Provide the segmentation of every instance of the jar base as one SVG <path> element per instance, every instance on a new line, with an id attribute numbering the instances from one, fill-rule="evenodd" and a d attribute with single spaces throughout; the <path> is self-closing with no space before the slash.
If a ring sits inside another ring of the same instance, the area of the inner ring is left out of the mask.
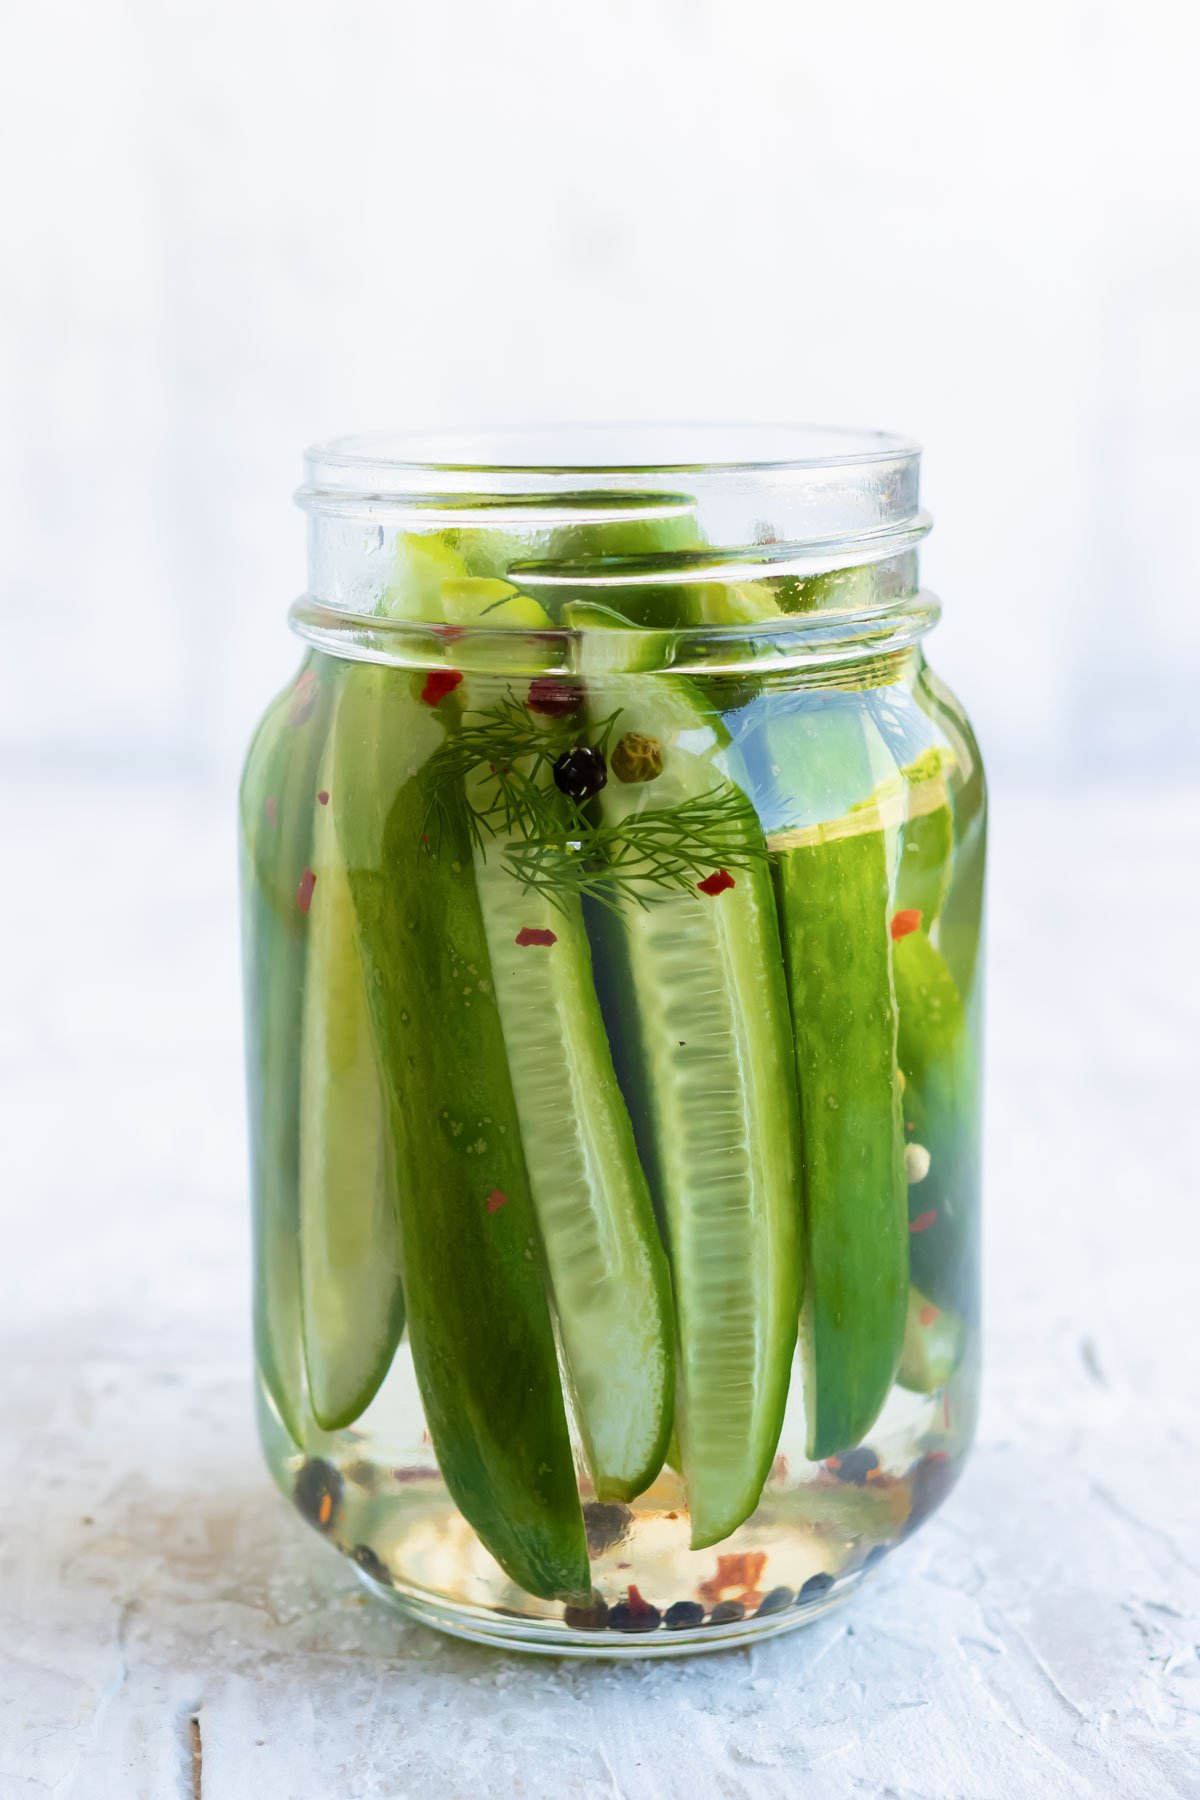
<path id="1" fill-rule="evenodd" d="M 399 1583 L 384 1584 L 355 1564 L 355 1573 L 370 1594 L 411 1620 L 451 1636 L 489 1648 L 544 1656 L 612 1660 L 639 1660 L 698 1655 L 746 1646 L 812 1624 L 846 1602 L 872 1573 L 863 1567 L 848 1573 L 815 1599 L 803 1603 L 798 1600 L 770 1615 L 714 1624 L 708 1622 L 681 1629 L 670 1629 L 661 1624 L 652 1631 L 631 1631 L 602 1627 L 575 1629 L 561 1623 L 518 1617 L 504 1618 L 493 1611 L 438 1599 Z"/>

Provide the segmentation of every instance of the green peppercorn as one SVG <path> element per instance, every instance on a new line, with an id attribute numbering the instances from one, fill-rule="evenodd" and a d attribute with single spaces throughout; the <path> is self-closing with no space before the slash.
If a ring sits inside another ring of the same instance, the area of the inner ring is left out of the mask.
<path id="1" fill-rule="evenodd" d="M 612 751 L 611 767 L 618 779 L 627 785 L 654 781 L 663 771 L 663 758 L 661 745 L 658 738 L 630 731 L 620 738 Z"/>

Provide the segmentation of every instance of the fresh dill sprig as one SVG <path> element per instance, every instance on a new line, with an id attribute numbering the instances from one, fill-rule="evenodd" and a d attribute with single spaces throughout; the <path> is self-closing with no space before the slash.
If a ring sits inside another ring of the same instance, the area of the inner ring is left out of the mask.
<path id="1" fill-rule="evenodd" d="M 607 755 L 621 709 L 583 730 L 540 723 L 511 692 L 489 709 L 469 711 L 428 764 L 432 792 L 424 827 L 425 840 L 436 850 L 449 813 L 450 795 L 465 801 L 466 819 L 473 846 L 481 850 L 498 840 L 505 863 L 520 883 L 562 911 L 571 897 L 588 897 L 613 909 L 631 901 L 644 908 L 694 886 L 719 869 L 744 869 L 767 855 L 755 814 L 741 789 L 727 782 L 671 807 L 648 807 L 606 824 L 587 802 L 579 803 L 561 793 L 553 780 L 553 765 L 564 750 L 583 741 Z"/>
<path id="2" fill-rule="evenodd" d="M 569 742 L 563 731 L 539 723 L 511 693 L 488 710 L 467 713 L 461 726 L 449 735 L 428 766 L 433 790 L 425 828 L 428 835 L 431 822 L 440 829 L 448 788 L 461 789 L 466 798 L 469 830 L 477 848 L 493 837 L 536 837 L 561 827 L 562 798 L 553 782 L 552 766 Z M 589 729 L 587 741 L 606 754 L 618 711 Z"/>
<path id="3" fill-rule="evenodd" d="M 611 823 L 594 823 L 576 806 L 553 833 L 508 843 L 503 854 L 510 869 L 526 889 L 539 893 L 562 911 L 569 896 L 586 896 L 613 909 L 630 900 L 645 908 L 665 899 L 673 892 L 688 891 L 719 869 L 746 869 L 766 854 L 749 801 L 736 787 L 724 784 L 673 807 L 643 810 Z"/>

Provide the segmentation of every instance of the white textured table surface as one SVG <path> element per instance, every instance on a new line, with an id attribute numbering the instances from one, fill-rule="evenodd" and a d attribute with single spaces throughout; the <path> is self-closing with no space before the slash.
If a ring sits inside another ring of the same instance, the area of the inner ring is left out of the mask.
<path id="1" fill-rule="evenodd" d="M 617 1667 L 503 1657 L 440 1639 L 369 1603 L 347 1568 L 288 1515 L 260 1467 L 251 1418 L 232 798 L 182 784 L 124 786 L 85 776 L 7 787 L 0 1085 L 0 1800 L 49 1793 L 77 1800 L 352 1800 L 381 1797 L 930 1796 L 1200 1795 L 1200 954 L 1200 793 L 1002 794 L 995 821 L 991 924 L 986 1390 L 979 1445 L 951 1502 L 851 1605 L 805 1632 L 707 1659 Z"/>

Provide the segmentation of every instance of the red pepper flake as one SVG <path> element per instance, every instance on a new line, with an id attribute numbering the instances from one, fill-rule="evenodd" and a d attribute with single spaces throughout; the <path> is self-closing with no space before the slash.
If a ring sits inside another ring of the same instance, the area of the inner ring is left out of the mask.
<path id="1" fill-rule="evenodd" d="M 466 628 L 462 626 L 453 624 L 443 624 L 435 627 L 437 634 L 447 641 L 451 641 L 463 636 Z"/>
<path id="2" fill-rule="evenodd" d="M 653 1613 L 657 1619 L 657 1609 L 644 1599 L 636 1585 L 628 1586 L 627 1595 L 628 1614 L 631 1621 L 646 1619 Z"/>
<path id="3" fill-rule="evenodd" d="M 507 1204 L 508 1196 L 501 1190 L 497 1188 L 490 1193 L 487 1199 L 487 1210 L 489 1214 L 493 1214 Z"/>
<path id="4" fill-rule="evenodd" d="M 910 1234 L 917 1234 L 927 1230 L 936 1222 L 938 1212 L 934 1209 L 920 1213 L 910 1221 L 909 1230 Z"/>
<path id="5" fill-rule="evenodd" d="M 323 806 L 327 806 L 330 798 L 328 790 L 320 790 L 317 795 L 318 802 Z"/>
<path id="6" fill-rule="evenodd" d="M 903 909 L 895 913 L 890 924 L 890 934 L 893 940 L 898 940 L 918 930 L 922 924 L 923 914 L 920 909 Z"/>
<path id="7" fill-rule="evenodd" d="M 538 946 L 549 947 L 558 941 L 556 935 L 552 930 L 529 927 L 523 927 L 516 935 L 514 942 L 521 947 Z"/>
<path id="8" fill-rule="evenodd" d="M 556 718 L 569 716 L 577 712 L 583 703 L 584 693 L 580 686 L 551 676 L 534 678 L 529 687 L 526 704 L 530 711 L 547 717 Z"/>
<path id="9" fill-rule="evenodd" d="M 699 1585 L 696 1592 L 703 1598 L 713 1604 L 730 1592 L 756 1591 L 768 1559 L 765 1552 L 757 1551 L 718 1555 L 716 1574 L 706 1582 Z"/>
<path id="10" fill-rule="evenodd" d="M 931 1304 L 927 1304 L 921 1308 L 918 1316 L 920 1325 L 926 1327 L 933 1323 L 939 1315 L 939 1309 Z"/>
<path id="11" fill-rule="evenodd" d="M 734 878 L 723 868 L 697 883 L 698 890 L 709 896 L 714 897 L 736 885 Z"/>
<path id="12" fill-rule="evenodd" d="M 317 877 L 311 868 L 306 867 L 303 872 L 297 889 L 296 902 L 299 911 L 303 914 L 308 914 Z"/>
<path id="13" fill-rule="evenodd" d="M 840 1469 L 841 1465 L 841 1459 L 836 1456 L 831 1456 L 825 1459 L 826 1463 L 826 1467 L 830 1468 L 836 1471 Z"/>
<path id="14" fill-rule="evenodd" d="M 429 673 L 422 689 L 420 699 L 432 707 L 436 707 L 445 696 L 456 688 L 463 680 L 463 673 L 453 670 L 434 670 Z"/>
<path id="15" fill-rule="evenodd" d="M 265 809 L 268 823 L 272 828 L 277 824 L 277 803 L 274 796 L 267 796 L 265 803 Z"/>
<path id="16" fill-rule="evenodd" d="M 328 1524 L 331 1518 L 333 1509 L 333 1500 L 331 1494 L 327 1492 L 320 1499 L 318 1510 L 319 1523 L 323 1526 Z"/>

